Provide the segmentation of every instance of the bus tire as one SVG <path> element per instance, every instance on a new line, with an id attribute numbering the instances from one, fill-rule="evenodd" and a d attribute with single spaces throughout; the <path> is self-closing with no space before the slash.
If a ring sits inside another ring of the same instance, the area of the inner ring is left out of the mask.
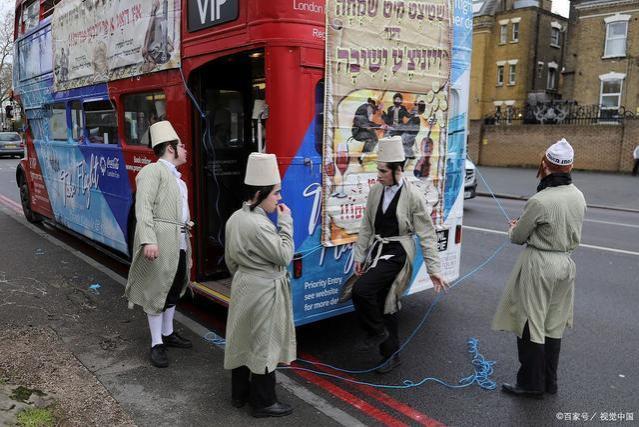
<path id="1" fill-rule="evenodd" d="M 37 223 L 42 222 L 43 219 L 42 216 L 33 211 L 31 205 L 29 189 L 26 180 L 23 180 L 20 186 L 20 197 L 24 215 L 27 220 L 32 223 Z"/>

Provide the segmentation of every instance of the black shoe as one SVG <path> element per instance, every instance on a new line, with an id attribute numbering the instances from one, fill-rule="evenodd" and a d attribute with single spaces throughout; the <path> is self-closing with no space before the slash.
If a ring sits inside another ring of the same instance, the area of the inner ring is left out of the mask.
<path id="1" fill-rule="evenodd" d="M 152 364 L 156 367 L 160 368 L 164 368 L 169 366 L 168 358 L 166 352 L 166 347 L 162 344 L 157 344 L 151 348 L 150 355 L 150 360 Z"/>
<path id="2" fill-rule="evenodd" d="M 257 418 L 274 417 L 279 417 L 286 416 L 292 413 L 293 411 L 292 407 L 285 403 L 276 402 L 272 405 L 267 407 L 261 408 L 253 408 L 252 416 Z"/>
<path id="3" fill-rule="evenodd" d="M 389 333 L 387 329 L 384 329 L 381 333 L 367 337 L 364 342 L 365 348 L 370 349 L 374 349 L 384 342 L 389 338 Z"/>
<path id="4" fill-rule="evenodd" d="M 390 372 L 397 367 L 401 365 L 401 361 L 398 354 L 393 355 L 389 360 L 384 359 L 385 363 L 374 371 L 377 373 L 380 374 L 385 374 Z"/>
<path id="5" fill-rule="evenodd" d="M 166 336 L 162 335 L 163 344 L 169 347 L 184 348 L 192 348 L 192 342 L 187 339 L 182 337 L 174 331 L 171 335 Z"/>
<path id="6" fill-rule="evenodd" d="M 543 392 L 540 391 L 528 390 L 519 387 L 519 386 L 506 383 L 502 384 L 502 391 L 517 396 L 532 397 L 530 398 L 543 399 Z"/>
<path id="7" fill-rule="evenodd" d="M 558 390 L 557 384 L 552 385 L 548 385 L 548 383 L 545 388 L 545 392 L 552 395 L 556 394 Z"/>

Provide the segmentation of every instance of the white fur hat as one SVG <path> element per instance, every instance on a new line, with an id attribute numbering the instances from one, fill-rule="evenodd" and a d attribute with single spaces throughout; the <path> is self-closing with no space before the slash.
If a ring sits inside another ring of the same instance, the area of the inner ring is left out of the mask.
<path id="1" fill-rule="evenodd" d="M 151 144 L 152 148 L 161 143 L 176 141 L 180 142 L 180 139 L 174 129 L 170 122 L 165 120 L 166 121 L 161 121 L 154 124 L 150 126 L 150 132 Z"/>
<path id="2" fill-rule="evenodd" d="M 253 152 L 249 155 L 244 183 L 248 185 L 260 187 L 273 185 L 281 183 L 281 179 L 275 154 L 270 154 Z"/>
<path id="3" fill-rule="evenodd" d="M 383 138 L 379 140 L 378 153 L 377 161 L 380 162 L 392 163 L 393 162 L 401 162 L 405 161 L 405 155 L 401 136 L 393 136 L 395 137 Z"/>
<path id="4" fill-rule="evenodd" d="M 546 158 L 549 162 L 560 166 L 564 166 L 569 165 L 573 163 L 574 155 L 574 151 L 572 147 L 565 138 L 562 138 L 547 149 L 545 154 Z"/>

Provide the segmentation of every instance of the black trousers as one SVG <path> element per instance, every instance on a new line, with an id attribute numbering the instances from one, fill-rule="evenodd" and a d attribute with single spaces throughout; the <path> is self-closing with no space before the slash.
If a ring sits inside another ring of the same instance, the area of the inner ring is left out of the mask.
<path id="1" fill-rule="evenodd" d="M 406 259 L 406 254 L 402 250 L 398 253 L 393 253 L 393 257 L 387 260 L 380 259 L 376 267 L 368 270 L 353 286 L 352 299 L 360 325 L 371 336 L 382 334 L 385 327 L 389 333 L 389 338 L 380 345 L 379 350 L 384 359 L 390 356 L 399 349 L 398 324 L 397 313 L 389 315 L 384 315 L 384 304 L 391 286 L 397 275 L 403 267 Z"/>
<path id="2" fill-rule="evenodd" d="M 232 370 L 232 399 L 235 400 L 249 401 L 252 407 L 258 409 L 264 408 L 273 405 L 277 400 L 275 389 L 276 380 L 275 377 L 275 371 L 268 373 L 265 368 L 265 375 L 252 373 L 247 366 L 242 366 Z"/>
<path id="3" fill-rule="evenodd" d="M 632 175 L 637 175 L 639 171 L 639 159 L 635 159 L 635 161 L 634 166 L 632 171 Z"/>
<path id="4" fill-rule="evenodd" d="M 186 270 L 186 250 L 180 250 L 179 255 L 178 267 L 171 287 L 167 296 L 165 304 L 164 309 L 165 310 L 176 305 L 180 297 L 180 295 L 184 281 L 184 278 L 187 273 Z"/>
<path id="5" fill-rule="evenodd" d="M 520 366 L 517 375 L 517 385 L 522 388 L 533 391 L 550 392 L 556 392 L 557 388 L 557 372 L 561 342 L 561 339 L 557 339 L 545 337 L 545 344 L 541 344 L 535 343 L 530 340 L 530 333 L 527 321 L 521 338 L 517 337 L 517 343 Z"/>

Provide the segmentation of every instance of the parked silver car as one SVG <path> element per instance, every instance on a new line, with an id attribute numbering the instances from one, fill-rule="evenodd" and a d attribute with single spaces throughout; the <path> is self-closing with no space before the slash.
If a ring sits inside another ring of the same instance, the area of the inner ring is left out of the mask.
<path id="1" fill-rule="evenodd" d="M 464 192 L 464 199 L 468 199 L 476 197 L 477 179 L 476 167 L 471 160 L 466 159 L 465 164 Z"/>
<path id="2" fill-rule="evenodd" d="M 16 132 L 0 132 L 0 157 L 5 156 L 14 156 L 19 158 L 23 156 L 24 152 L 24 143 L 20 135 Z"/>

